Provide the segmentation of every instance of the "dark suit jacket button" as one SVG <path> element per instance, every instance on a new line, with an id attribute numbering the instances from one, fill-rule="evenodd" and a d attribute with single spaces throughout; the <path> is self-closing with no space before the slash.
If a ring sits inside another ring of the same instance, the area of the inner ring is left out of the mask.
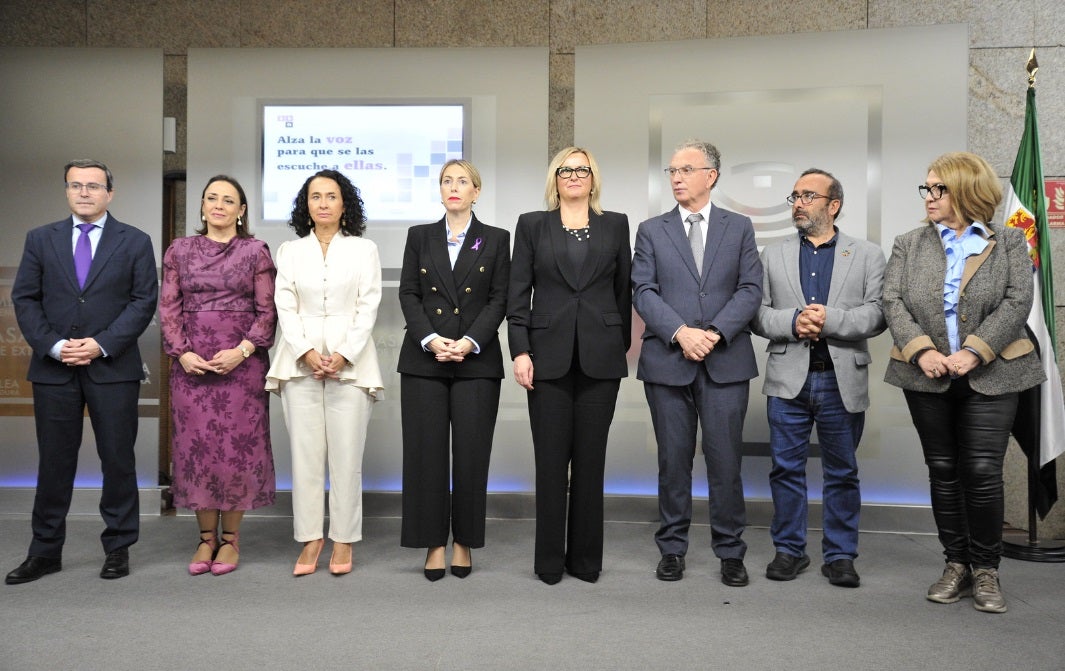
<path id="1" fill-rule="evenodd" d="M 465 293 L 469 294 L 472 293 L 472 288 L 468 287 L 465 289 Z"/>
<path id="2" fill-rule="evenodd" d="M 457 316 L 459 313 L 459 308 L 455 307 L 453 311 Z"/>
<path id="3" fill-rule="evenodd" d="M 437 287 L 433 286 L 435 287 L 431 287 L 431 291 L 433 292 L 437 292 L 438 291 Z"/>
<path id="4" fill-rule="evenodd" d="M 699 296 L 702 297 L 706 297 L 706 292 L 700 292 Z"/>
<path id="5" fill-rule="evenodd" d="M 427 274 L 427 270 L 425 268 L 421 268 L 420 271 L 420 273 L 424 275 Z"/>
<path id="6" fill-rule="evenodd" d="M 485 273 L 485 268 L 486 267 L 482 266 L 479 268 L 479 272 L 483 273 L 484 271 Z"/>
<path id="7" fill-rule="evenodd" d="M 442 313 L 442 309 L 437 308 L 435 312 L 437 315 L 441 315 Z"/>
<path id="8" fill-rule="evenodd" d="M 79 297 L 78 302 L 81 303 L 85 303 L 85 299 L 83 297 Z"/>

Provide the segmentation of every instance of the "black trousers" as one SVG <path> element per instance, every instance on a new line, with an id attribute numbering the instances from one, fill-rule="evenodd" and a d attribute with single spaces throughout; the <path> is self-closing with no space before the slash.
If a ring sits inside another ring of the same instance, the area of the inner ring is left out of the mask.
<path id="1" fill-rule="evenodd" d="M 486 495 L 491 451 L 500 393 L 500 379 L 427 377 L 404 374 L 401 378 L 401 400 L 403 463 L 401 546 L 422 548 L 446 545 L 450 534 L 455 541 L 472 548 L 484 547 L 485 541 Z"/>
<path id="2" fill-rule="evenodd" d="M 904 394 L 921 441 L 930 480 L 932 508 L 940 539 L 947 560 L 978 568 L 997 568 L 1002 550 L 1002 530 L 1004 511 L 1003 488 L 1003 461 L 1019 397 L 1014 393 L 988 397 L 972 390 L 966 377 L 954 379 L 945 393 L 930 393 L 905 390 Z"/>
<path id="3" fill-rule="evenodd" d="M 620 379 L 593 379 L 584 374 L 576 363 L 564 377 L 550 380 L 534 379 L 534 390 L 527 392 L 533 439 L 536 473 L 536 531 L 534 569 L 535 573 L 589 573 L 601 571 L 603 550 L 603 497 L 605 458 L 609 428 L 615 411 Z"/>
<path id="4" fill-rule="evenodd" d="M 102 489 L 99 510 L 105 524 L 101 539 L 105 554 L 133 544 L 139 538 L 139 500 L 135 461 L 135 445 L 138 427 L 138 403 L 140 383 L 135 381 L 100 384 L 93 382 L 84 368 L 78 368 L 70 382 L 61 385 L 33 383 L 34 410 L 39 454 L 38 478 L 32 517 L 33 538 L 28 555 L 59 559 L 65 541 L 66 517 L 71 503 L 84 425 L 84 410 L 88 408 L 102 471 Z"/>

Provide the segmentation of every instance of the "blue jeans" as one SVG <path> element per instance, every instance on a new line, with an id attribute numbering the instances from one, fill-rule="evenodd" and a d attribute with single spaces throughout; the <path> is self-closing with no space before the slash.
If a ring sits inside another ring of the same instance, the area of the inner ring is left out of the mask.
<path id="1" fill-rule="evenodd" d="M 773 465 L 769 478 L 775 509 L 770 531 L 777 551 L 796 556 L 804 555 L 806 544 L 807 501 L 806 468 L 812 428 L 816 422 L 823 470 L 823 534 L 822 553 L 826 563 L 842 558 L 851 559 L 857 557 L 859 513 L 861 504 L 856 451 L 864 426 L 864 412 L 850 413 L 844 407 L 834 371 L 809 372 L 805 385 L 795 399 L 785 399 L 771 396 L 766 400 Z"/>

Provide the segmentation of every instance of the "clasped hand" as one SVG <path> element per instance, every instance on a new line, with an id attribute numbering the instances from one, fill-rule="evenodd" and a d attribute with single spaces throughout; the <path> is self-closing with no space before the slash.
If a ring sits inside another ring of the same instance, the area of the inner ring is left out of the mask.
<path id="1" fill-rule="evenodd" d="M 65 364 L 69 366 L 86 366 L 90 364 L 92 360 L 102 355 L 102 350 L 94 338 L 73 339 L 68 339 L 62 346 L 60 352 L 60 360 Z"/>
<path id="2" fill-rule="evenodd" d="M 442 337 L 436 337 L 428 343 L 427 347 L 433 353 L 436 360 L 440 362 L 462 362 L 466 356 L 473 350 L 473 344 L 468 338 L 461 338 L 453 340 Z"/>
<path id="3" fill-rule="evenodd" d="M 681 347 L 684 357 L 693 361 L 703 361 L 712 351 L 721 338 L 717 333 L 705 330 L 684 326 L 678 332 L 675 338 L 677 344 Z"/>
<path id="4" fill-rule="evenodd" d="M 796 319 L 795 325 L 796 333 L 800 339 L 806 339 L 814 341 L 818 341 L 825 324 L 826 313 L 824 305 L 820 304 L 809 304 L 805 306 Z"/>
<path id="5" fill-rule="evenodd" d="M 962 349 L 946 357 L 935 349 L 927 349 L 918 356 L 917 364 L 924 374 L 931 379 L 935 379 L 945 375 L 956 377 L 964 376 L 977 367 L 980 363 L 979 357 L 968 349 Z"/>
<path id="6" fill-rule="evenodd" d="M 226 375 L 243 362 L 244 358 L 239 348 L 220 350 L 210 360 L 206 360 L 194 352 L 186 352 L 178 360 L 187 374 L 196 375 L 204 375 L 208 373 Z"/>
<path id="7" fill-rule="evenodd" d="M 344 356 L 338 353 L 334 353 L 327 357 L 323 357 L 317 350 L 312 349 L 305 353 L 301 358 L 304 363 L 312 369 L 313 378 L 317 380 L 328 379 L 339 379 L 339 373 L 348 362 Z"/>

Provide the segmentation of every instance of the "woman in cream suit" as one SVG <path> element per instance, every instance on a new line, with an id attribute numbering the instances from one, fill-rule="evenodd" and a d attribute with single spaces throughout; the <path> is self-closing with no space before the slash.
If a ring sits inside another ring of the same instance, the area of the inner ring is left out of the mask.
<path id="1" fill-rule="evenodd" d="M 381 272 L 377 245 L 361 236 L 366 227 L 363 204 L 355 186 L 344 175 L 332 170 L 322 170 L 307 180 L 295 200 L 289 224 L 301 238 L 283 243 L 277 251 L 277 283 L 275 295 L 280 339 L 267 380 L 267 389 L 281 395 L 292 452 L 294 537 L 304 545 L 293 573 L 298 576 L 313 573 L 325 542 L 323 536 L 325 468 L 329 468 L 329 537 L 334 541 L 329 571 L 338 575 L 352 571 L 352 543 L 362 539 L 361 470 L 365 439 L 373 403 L 383 389 L 372 333 L 381 296 Z"/>

